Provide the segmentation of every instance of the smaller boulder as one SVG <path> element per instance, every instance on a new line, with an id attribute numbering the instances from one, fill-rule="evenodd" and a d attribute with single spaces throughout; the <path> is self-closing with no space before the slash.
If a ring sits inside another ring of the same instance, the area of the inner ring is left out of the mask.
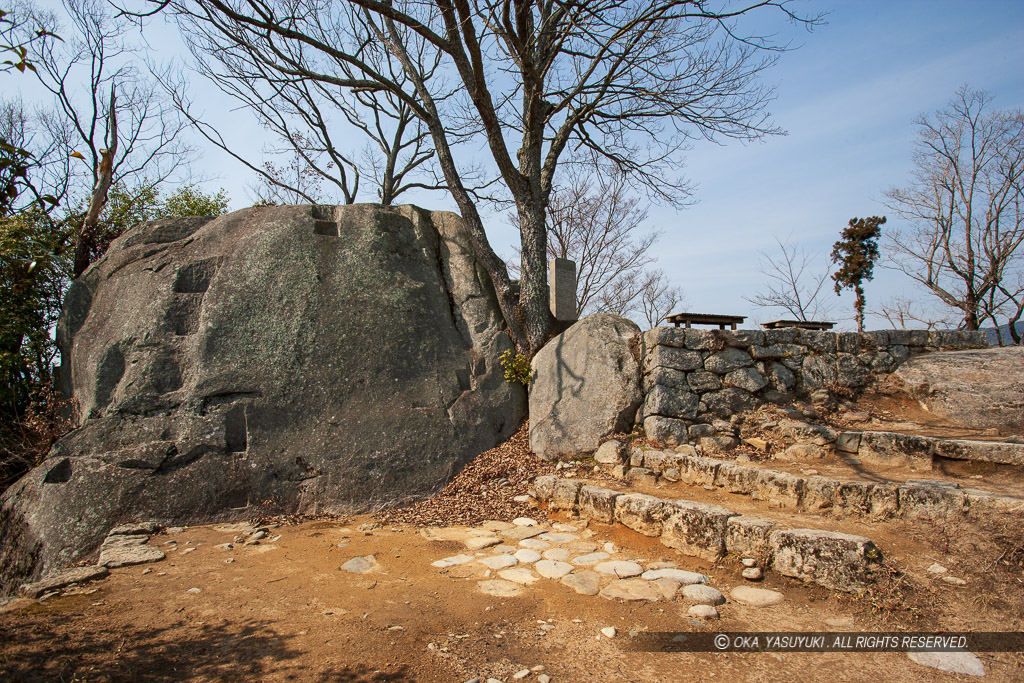
<path id="1" fill-rule="evenodd" d="M 630 431 L 642 399 L 640 367 L 630 343 L 641 332 L 630 320 L 610 314 L 595 314 L 581 320 L 546 344 L 534 357 L 529 403 L 531 447 L 536 454 L 545 460 L 564 459 L 596 451 L 600 439 L 613 433 Z"/>

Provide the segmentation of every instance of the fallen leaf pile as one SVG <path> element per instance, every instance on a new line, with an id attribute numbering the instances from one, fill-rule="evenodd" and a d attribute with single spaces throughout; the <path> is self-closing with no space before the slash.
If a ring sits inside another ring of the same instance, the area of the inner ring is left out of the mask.
<path id="1" fill-rule="evenodd" d="M 529 503 L 517 502 L 513 498 L 526 494 L 534 477 L 555 472 L 554 463 L 547 463 L 538 458 L 529 447 L 528 422 L 524 422 L 507 441 L 475 458 L 450 482 L 437 494 L 429 499 L 404 507 L 380 511 L 376 517 L 386 523 L 406 523 L 422 526 L 476 525 L 486 520 L 498 520 L 509 521 L 520 516 L 539 517 L 540 511 Z"/>

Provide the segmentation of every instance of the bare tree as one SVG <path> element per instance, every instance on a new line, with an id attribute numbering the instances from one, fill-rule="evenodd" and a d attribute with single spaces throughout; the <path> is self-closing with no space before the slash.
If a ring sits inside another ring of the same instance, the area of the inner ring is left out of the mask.
<path id="1" fill-rule="evenodd" d="M 947 317 L 926 309 L 919 302 L 904 296 L 896 296 L 881 303 L 879 309 L 870 311 L 871 314 L 886 320 L 892 329 L 905 329 L 922 326 L 927 330 L 944 329 L 956 324 Z"/>
<path id="2" fill-rule="evenodd" d="M 641 275 L 647 265 L 654 261 L 649 250 L 661 234 L 657 230 L 643 232 L 648 213 L 637 196 L 631 194 L 625 179 L 619 174 L 609 177 L 595 165 L 588 168 L 572 167 L 567 174 L 567 184 L 552 190 L 548 207 L 548 257 L 569 259 L 577 264 L 576 312 L 579 317 L 600 310 L 620 312 L 630 309 L 639 295 Z M 519 274 L 519 266 L 514 262 L 509 266 L 512 272 Z M 521 256 L 519 249 L 514 247 L 516 260 Z M 513 214 L 511 220 L 518 224 L 518 216 Z"/>
<path id="3" fill-rule="evenodd" d="M 307 0 L 153 0 L 152 7 L 169 8 L 187 20 L 201 22 L 241 45 L 259 44 L 283 73 L 351 90 L 389 92 L 408 106 L 429 131 L 440 169 L 469 229 L 474 250 L 492 280 L 513 339 L 520 348 L 531 353 L 542 345 L 553 328 L 546 277 L 547 207 L 559 162 L 576 154 L 597 154 L 654 195 L 674 202 L 686 188 L 676 177 L 680 152 L 690 139 L 729 137 L 752 140 L 777 131 L 763 110 L 773 91 L 757 82 L 758 74 L 774 60 L 773 45 L 765 36 L 745 34 L 738 25 L 742 16 L 768 7 L 796 20 L 785 0 L 755 1 L 739 6 L 673 0 L 557 2 L 547 0 L 395 2 L 353 0 L 377 40 L 400 66 L 409 84 L 405 88 L 364 58 L 351 30 L 325 24 L 325 5 Z M 517 300 L 506 266 L 490 247 L 473 195 L 468 191 L 452 148 L 466 133 L 478 131 L 519 217 L 522 279 Z M 423 40 L 428 53 L 441 55 L 444 72 L 459 84 L 459 99 L 440 101 L 438 79 L 428 78 L 409 36 Z M 319 71 L 286 45 L 301 45 L 301 52 L 320 54 L 352 66 L 353 77 Z"/>
<path id="4" fill-rule="evenodd" d="M 67 0 L 64 5 L 71 26 L 59 29 L 56 17 L 51 13 L 31 12 L 33 31 L 47 32 L 34 48 L 39 83 L 54 97 L 55 109 L 39 113 L 60 149 L 53 186 L 58 187 L 57 199 L 75 202 L 87 197 L 85 217 L 76 239 L 74 273 L 77 277 L 98 256 L 97 249 L 105 241 L 96 236 L 97 219 L 105 204 L 107 191 L 112 185 L 122 184 L 152 188 L 170 177 L 190 159 L 192 152 L 180 136 L 185 127 L 138 67 L 134 48 L 125 40 L 131 24 L 108 14 L 106 5 L 97 0 Z M 63 40 L 55 38 L 54 33 L 61 33 Z"/>
<path id="5" fill-rule="evenodd" d="M 990 111 L 991 97 L 963 86 L 946 107 L 932 117 L 922 116 L 917 119 L 918 137 L 913 153 L 914 169 L 909 186 L 887 190 L 887 205 L 911 225 L 906 230 L 890 233 L 888 265 L 902 271 L 962 317 L 961 328 L 975 331 L 986 318 L 995 321 L 1000 314 L 1012 316 L 1023 294 L 1021 245 L 1024 240 L 1024 111 Z"/>
<path id="6" fill-rule="evenodd" d="M 684 305 L 686 300 L 681 289 L 670 285 L 667 277 L 663 271 L 659 269 L 648 271 L 639 299 L 640 309 L 650 329 L 656 327 L 668 317 L 676 308 Z"/>
<path id="7" fill-rule="evenodd" d="M 790 239 L 784 242 L 776 238 L 778 256 L 761 250 L 758 269 L 768 280 L 765 291 L 745 300 L 759 307 L 783 309 L 791 316 L 800 321 L 828 319 L 833 309 L 820 298 L 823 287 L 830 275 L 828 267 L 820 271 L 813 270 L 818 260 L 817 255 L 809 253 Z"/>
<path id="8" fill-rule="evenodd" d="M 176 103 L 203 136 L 250 168 L 260 179 L 259 198 L 289 197 L 308 202 L 336 200 L 351 204 L 358 198 L 361 179 L 370 178 L 379 203 L 391 205 L 400 194 L 412 189 L 444 189 L 430 165 L 434 153 L 428 130 L 406 102 L 389 90 L 339 87 L 330 80 L 356 80 L 358 75 L 350 63 L 308 48 L 298 41 L 274 42 L 268 38 L 240 40 L 208 22 L 185 18 L 182 23 L 194 61 L 193 71 L 209 79 L 255 115 L 260 124 L 277 138 L 280 144 L 265 151 L 287 156 L 284 168 L 271 161 L 256 163 L 246 153 L 233 150 L 214 127 L 204 122 L 185 93 L 184 79 L 164 73 L 163 79 Z M 318 9 L 316 25 L 324 34 L 348 36 L 359 59 L 401 90 L 413 89 L 401 66 L 375 36 L 359 9 L 346 3 Z M 440 53 L 424 54 L 424 39 L 408 35 L 406 41 L 425 80 L 431 80 L 440 63 Z M 276 50 L 286 51 L 288 63 L 303 64 L 303 69 L 321 71 L 330 78 L 316 79 L 294 74 L 294 69 L 281 69 Z M 367 144 L 351 144 L 353 137 Z"/>

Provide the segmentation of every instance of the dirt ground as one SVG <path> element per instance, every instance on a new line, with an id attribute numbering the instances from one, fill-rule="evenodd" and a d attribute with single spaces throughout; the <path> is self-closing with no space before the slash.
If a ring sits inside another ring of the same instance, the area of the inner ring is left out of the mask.
<path id="1" fill-rule="evenodd" d="M 579 595 L 555 581 L 543 580 L 515 598 L 494 598 L 476 590 L 485 568 L 475 563 L 440 570 L 430 562 L 466 550 L 460 542 L 427 540 L 415 527 L 400 525 L 359 532 L 368 517 L 287 525 L 270 531 L 278 541 L 226 550 L 215 547 L 236 537 L 238 526 L 207 526 L 153 537 L 150 544 L 179 548 L 160 563 L 114 570 L 110 577 L 71 595 L 10 605 L 0 617 L 0 679 L 20 681 L 236 680 L 359 681 L 463 681 L 478 677 L 510 681 L 516 671 L 541 665 L 553 681 L 813 680 L 956 680 L 959 676 L 919 666 L 900 653 L 843 654 L 821 653 L 640 653 L 621 649 L 630 631 L 853 631 L 954 629 L 1021 630 L 1020 576 L 1013 595 L 989 595 L 929 579 L 923 568 L 935 561 L 947 562 L 954 573 L 962 568 L 922 538 L 900 562 L 910 562 L 898 604 L 885 604 L 894 594 L 880 594 L 857 599 L 802 585 L 769 573 L 763 586 L 784 592 L 787 601 L 772 608 L 750 608 L 731 601 L 720 608 L 722 619 L 705 623 L 686 617 L 686 601 L 636 603 Z M 593 541 L 611 540 L 637 559 L 676 561 L 681 568 L 709 573 L 711 584 L 725 591 L 742 582 L 735 557 L 716 566 L 681 555 L 627 529 L 592 524 Z M 1024 659 L 1017 654 L 982 654 L 990 680 L 1022 680 Z M 367 574 L 350 574 L 339 567 L 352 557 L 373 554 L 381 567 Z M 610 640 L 599 630 L 614 625 L 620 634 Z"/>
<path id="2" fill-rule="evenodd" d="M 440 570 L 430 562 L 467 551 L 462 542 L 429 540 L 421 528 L 445 518 L 473 526 L 488 518 L 506 520 L 525 513 L 544 523 L 574 523 L 591 542 L 617 544 L 624 556 L 645 564 L 661 561 L 710 576 L 710 584 L 728 595 L 731 588 L 744 583 L 739 558 L 730 556 L 714 564 L 682 555 L 626 528 L 582 521 L 512 500 L 528 489 L 530 476 L 554 469 L 529 454 L 522 431 L 505 446 L 477 459 L 436 499 L 384 517 L 279 521 L 261 543 L 224 549 L 248 524 L 194 527 L 154 536 L 149 542 L 168 551 L 162 562 L 113 570 L 108 578 L 41 601 L 17 600 L 0 609 L 0 680 L 23 681 L 423 681 L 514 680 L 515 673 L 530 668 L 527 682 L 545 674 L 553 681 L 950 681 L 973 678 L 921 666 L 902 653 L 638 653 L 627 648 L 631 631 L 725 632 L 730 631 L 1024 631 L 1024 531 L 1018 521 L 999 518 L 936 523 L 832 517 L 771 510 L 745 496 L 678 485 L 655 487 L 651 494 L 720 503 L 737 511 L 771 515 L 784 525 L 838 530 L 870 537 L 883 552 L 889 572 L 870 592 L 856 596 L 804 585 L 769 571 L 759 586 L 783 592 L 786 601 L 770 608 L 750 608 L 732 600 L 719 607 L 721 619 L 703 621 L 688 617 L 686 599 L 631 602 L 580 595 L 555 580 L 542 579 L 515 597 L 493 597 L 478 589 L 488 570 L 476 561 Z M 979 652 L 989 681 L 1024 681 L 1024 654 Z M 373 554 L 380 567 L 362 575 L 341 570 L 346 560 Z M 878 405 L 873 419 L 903 420 L 905 416 Z M 964 579 L 964 585 L 943 582 L 942 575 Z M 927 571 L 935 563 L 947 568 L 943 575 Z M 610 625 L 618 630 L 614 638 L 600 633 Z"/>

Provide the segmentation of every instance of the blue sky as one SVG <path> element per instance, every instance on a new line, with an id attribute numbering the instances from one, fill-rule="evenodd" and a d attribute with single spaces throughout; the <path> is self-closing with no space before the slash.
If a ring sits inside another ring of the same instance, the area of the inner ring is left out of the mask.
<path id="1" fill-rule="evenodd" d="M 800 47 L 784 55 L 766 78 L 777 86 L 777 98 L 770 109 L 776 122 L 789 134 L 752 144 L 700 145 L 688 155 L 689 175 L 698 183 L 697 205 L 684 211 L 652 211 L 652 220 L 667 232 L 660 246 L 660 265 L 686 293 L 691 308 L 698 311 L 734 313 L 764 320 L 773 316 L 743 300 L 766 280 L 757 270 L 758 250 L 774 251 L 774 238 L 792 237 L 827 266 L 830 247 L 850 218 L 888 213 L 880 201 L 886 188 L 904 184 L 910 175 L 914 117 L 940 109 L 963 83 L 992 93 L 998 108 L 1024 107 L 1024 2 L 977 2 L 849 0 L 830 4 L 827 23 L 810 33 L 794 30 L 793 37 Z M 902 275 L 876 268 L 876 278 L 865 287 L 868 305 L 901 293 L 912 296 L 916 291 Z M 843 296 L 839 317 L 852 314 L 852 299 Z M 891 215 L 886 229 L 900 224 Z"/>
<path id="2" fill-rule="evenodd" d="M 757 269 L 760 249 L 773 252 L 776 238 L 796 241 L 826 267 L 831 246 L 850 218 L 887 213 L 880 201 L 886 188 L 903 184 L 909 178 L 915 116 L 940 109 L 963 83 L 994 94 L 996 108 L 1024 108 L 1024 0 L 835 0 L 831 2 L 797 2 L 798 11 L 829 11 L 825 24 L 810 31 L 773 20 L 770 29 L 793 46 L 763 78 L 776 87 L 776 98 L 769 108 L 775 122 L 789 134 L 752 143 L 698 144 L 687 154 L 687 174 L 697 187 L 694 206 L 680 211 L 658 206 L 650 207 L 650 227 L 665 232 L 656 249 L 660 266 L 685 293 L 690 311 L 749 315 L 752 322 L 782 317 L 781 312 L 758 309 L 743 299 L 764 286 L 765 278 Z M 213 89 L 196 81 L 194 93 L 228 141 L 255 153 L 265 140 L 260 130 Z M 204 150 L 197 171 L 207 178 L 207 189 L 226 188 L 235 209 L 251 204 L 252 173 L 218 150 Z M 866 286 L 869 306 L 899 294 L 926 298 L 895 272 L 876 269 L 876 279 Z M 170 29 L 154 19 L 146 28 L 150 59 L 170 60 L 180 48 Z M 507 256 L 518 236 L 501 216 L 491 216 L 487 228 L 496 251 Z M 429 208 L 453 208 L 451 201 L 435 194 L 410 199 Z M 841 303 L 834 314 L 839 320 L 852 315 L 851 298 L 838 299 L 829 291 L 824 295 Z M 892 216 L 886 227 L 899 227 Z M 875 319 L 868 326 L 884 327 Z M 51 0 L 43 6 L 59 6 Z"/>

